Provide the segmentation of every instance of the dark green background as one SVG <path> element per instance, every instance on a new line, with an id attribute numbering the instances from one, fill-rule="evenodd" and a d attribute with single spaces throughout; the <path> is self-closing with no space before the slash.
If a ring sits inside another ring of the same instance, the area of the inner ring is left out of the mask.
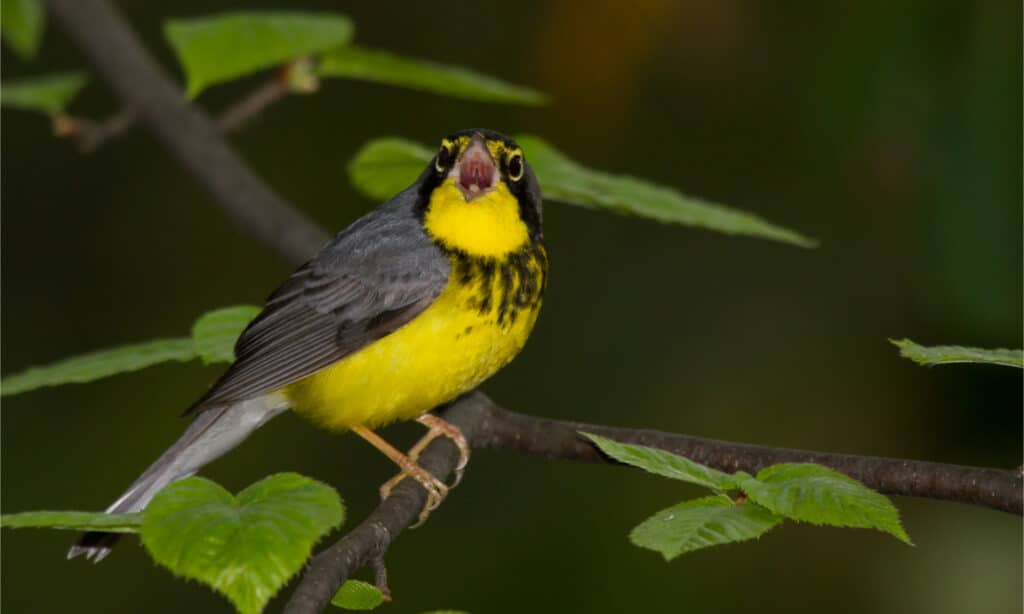
<path id="1" fill-rule="evenodd" d="M 553 264 L 545 311 L 524 354 L 484 388 L 507 407 L 537 415 L 661 429 L 765 444 L 993 466 L 1021 464 L 1021 371 L 984 365 L 922 368 L 900 358 L 886 337 L 1002 348 L 1022 346 L 1021 11 L 1020 2 L 683 3 L 503 2 L 499 3 L 181 2 L 171 4 L 134 1 L 120 3 L 155 54 L 178 71 L 160 32 L 161 19 L 251 6 L 349 11 L 361 43 L 474 68 L 552 93 L 555 104 L 537 109 L 479 104 L 356 82 L 328 82 L 316 96 L 290 98 L 230 140 L 267 183 L 327 227 L 338 230 L 374 205 L 352 191 L 344 166 L 360 145 L 375 136 L 400 135 L 431 144 L 454 129 L 477 126 L 542 135 L 583 164 L 647 178 L 762 215 L 822 240 L 813 251 L 549 204 L 545 228 Z M 474 455 L 466 480 L 424 528 L 402 536 L 388 556 L 395 613 L 449 607 L 483 613 L 541 611 L 1013 612 L 1022 607 L 1021 518 L 957 504 L 897 498 L 916 548 L 875 532 L 784 525 L 758 542 L 692 554 L 669 564 L 626 541 L 627 531 L 650 513 L 701 491 L 634 471 L 483 451 Z M 44 117 L 4 111 L 2 138 L 3 372 L 89 350 L 186 332 L 193 317 L 216 306 L 258 302 L 289 272 L 286 265 L 227 223 L 207 193 L 142 129 L 88 157 L 52 137 Z M 97 383 L 30 393 L 4 400 L 2 439 L 3 511 L 103 508 L 183 430 L 180 414 L 218 373 L 214 368 L 175 364 Z M 100 566 L 62 559 L 71 534 L 27 530 L 2 533 L 2 593 L 4 612 L 141 612 L 228 611 L 227 602 L 156 567 L 133 538 Z M 356 438 L 317 431 L 290 414 L 275 421 L 205 473 L 235 491 L 272 471 L 298 471 L 339 487 L 355 523 L 377 502 L 376 487 L 394 471 L 385 459 Z M 26 64 L 3 50 L 4 78 L 86 66 L 86 62 L 52 22 L 39 60 Z M 95 78 L 71 111 L 97 119 L 117 109 L 109 90 Z M 198 102 L 217 111 L 259 82 L 252 80 L 211 89 Z M 419 431 L 403 424 L 385 433 L 405 446 Z"/>

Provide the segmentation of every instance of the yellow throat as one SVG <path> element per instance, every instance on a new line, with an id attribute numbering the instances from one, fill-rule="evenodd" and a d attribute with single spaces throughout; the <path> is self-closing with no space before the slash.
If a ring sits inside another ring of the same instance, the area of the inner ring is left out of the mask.
<path id="1" fill-rule="evenodd" d="M 502 181 L 493 190 L 467 203 L 452 178 L 447 178 L 434 191 L 424 218 L 424 226 L 428 234 L 446 248 L 458 250 L 475 257 L 503 257 L 523 247 L 529 240 L 529 230 L 520 218 L 518 201 Z"/>

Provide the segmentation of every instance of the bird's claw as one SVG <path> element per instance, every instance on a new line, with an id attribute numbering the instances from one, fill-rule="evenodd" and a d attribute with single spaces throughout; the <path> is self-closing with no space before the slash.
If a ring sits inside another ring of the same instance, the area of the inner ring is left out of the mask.
<path id="1" fill-rule="evenodd" d="M 459 460 L 454 469 L 455 480 L 448 488 L 455 488 L 461 481 L 470 456 L 470 447 L 460 428 L 432 414 L 427 413 L 419 417 L 417 421 L 428 427 L 428 432 L 413 446 L 408 455 L 413 461 L 417 461 L 423 450 L 435 439 L 440 436 L 448 437 L 459 450 Z"/>
<path id="2" fill-rule="evenodd" d="M 425 469 L 418 465 L 410 458 L 408 463 L 402 463 L 400 472 L 380 487 L 380 494 L 382 499 L 387 499 L 390 495 L 393 488 L 407 476 L 417 481 L 427 491 L 427 498 L 419 516 L 418 522 L 409 528 L 417 528 L 425 522 L 431 512 L 438 508 L 446 497 L 450 489 L 447 485 Z"/>

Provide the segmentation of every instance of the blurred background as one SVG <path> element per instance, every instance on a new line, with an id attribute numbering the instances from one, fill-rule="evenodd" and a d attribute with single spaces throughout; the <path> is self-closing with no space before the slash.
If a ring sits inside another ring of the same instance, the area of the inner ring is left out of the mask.
<path id="1" fill-rule="evenodd" d="M 344 167 L 361 143 L 394 134 L 432 145 L 451 130 L 475 126 L 540 134 L 573 158 L 594 168 L 636 175 L 757 214 L 822 240 L 815 251 L 548 204 L 545 225 L 553 266 L 544 313 L 524 354 L 483 388 L 507 408 L 542 416 L 651 428 L 772 445 L 1002 467 L 1021 464 L 1022 375 L 1020 370 L 980 366 L 919 367 L 899 357 L 886 338 L 995 347 L 1022 346 L 1021 2 L 933 2 L 783 3 L 745 1 L 600 3 L 557 1 L 406 3 L 179 1 L 172 5 L 134 0 L 119 3 L 155 55 L 181 77 L 161 31 L 162 19 L 244 8 L 340 10 L 356 19 L 358 43 L 472 68 L 553 94 L 553 105 L 533 109 L 468 102 L 353 81 L 327 81 L 318 95 L 288 98 L 230 140 L 266 182 L 326 227 L 340 229 L 375 205 L 352 190 Z M 787 525 L 752 543 L 691 554 L 670 563 L 627 542 L 627 531 L 650 514 L 701 491 L 635 471 L 483 451 L 475 453 L 465 481 L 424 528 L 402 535 L 387 557 L 396 614 L 451 607 L 474 612 L 823 612 L 1020 612 L 1022 522 L 1018 516 L 951 503 L 897 498 L 914 549 L 880 533 Z M 4 374 L 97 348 L 186 333 L 194 317 L 217 306 L 259 302 L 289 271 L 281 260 L 245 237 L 223 217 L 208 194 L 142 129 L 86 157 L 53 136 L 45 118 L 5 110 L 2 116 L 2 366 Z M 2 418 L 2 510 L 103 509 L 186 425 L 178 416 L 218 373 L 190 363 L 4 399 Z M 68 532 L 3 531 L 1 595 L 5 612 L 229 612 L 227 601 L 157 568 L 133 538 L 101 565 L 64 561 Z M 204 472 L 233 491 L 277 471 L 297 471 L 335 485 L 347 502 L 351 527 L 377 503 L 377 486 L 394 472 L 387 460 L 355 437 L 326 434 L 286 414 Z M 54 22 L 49 24 L 40 57 L 28 65 L 2 50 L 4 78 L 89 66 Z M 96 77 L 70 111 L 97 119 L 118 110 L 109 89 Z M 258 77 L 209 90 L 198 103 L 219 111 L 262 80 Z M 398 425 L 384 433 L 404 446 L 421 434 L 418 425 Z"/>

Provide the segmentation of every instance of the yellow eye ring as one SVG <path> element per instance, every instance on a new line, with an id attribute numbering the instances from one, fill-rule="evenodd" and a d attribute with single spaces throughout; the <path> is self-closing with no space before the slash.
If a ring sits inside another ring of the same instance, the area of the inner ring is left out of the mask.
<path id="1" fill-rule="evenodd" d="M 435 169 L 440 173 L 445 172 L 451 161 L 451 145 L 447 143 L 443 143 L 435 159 Z"/>
<path id="2" fill-rule="evenodd" d="M 509 156 L 507 164 L 507 174 L 510 180 L 514 181 L 518 181 L 522 179 L 525 170 L 523 162 L 523 157 L 521 153 L 517 152 Z"/>

